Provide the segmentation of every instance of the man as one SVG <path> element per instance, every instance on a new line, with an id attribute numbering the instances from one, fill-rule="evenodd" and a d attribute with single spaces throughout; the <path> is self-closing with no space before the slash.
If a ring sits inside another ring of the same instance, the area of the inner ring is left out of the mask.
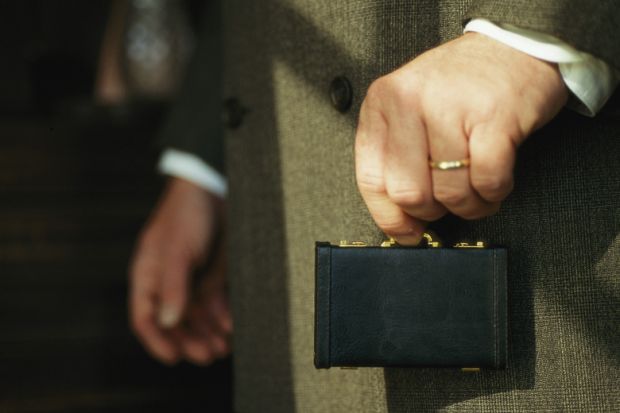
<path id="1" fill-rule="evenodd" d="M 227 202 L 228 271 L 234 326 L 235 403 L 239 411 L 299 412 L 350 411 L 433 411 L 447 407 L 458 411 L 609 411 L 618 406 L 618 342 L 620 174 L 616 161 L 620 148 L 615 117 L 600 115 L 594 122 L 569 110 L 554 118 L 567 102 L 583 113 L 596 114 L 616 86 L 620 52 L 615 30 L 620 22 L 620 5 L 607 1 L 585 4 L 575 1 L 346 1 L 227 1 L 225 13 L 225 92 L 229 131 L 225 134 L 229 191 Z M 313 249 L 315 240 L 362 240 L 377 244 L 389 234 L 405 245 L 416 244 L 429 221 L 446 242 L 480 238 L 509 247 L 509 368 L 505 371 L 467 375 L 447 369 L 373 369 L 316 371 L 313 366 Z M 223 183 L 201 163 L 197 168 L 173 166 L 180 156 L 196 167 L 195 152 L 207 163 L 215 161 L 215 152 L 206 150 L 209 132 L 202 138 L 170 144 L 183 152 L 166 153 L 161 169 L 195 183 L 173 180 L 143 237 L 132 269 L 132 316 L 135 330 L 155 356 L 170 363 L 183 358 L 206 363 L 226 352 L 231 323 L 227 315 L 221 271 L 212 273 L 206 299 L 188 307 L 186 295 L 190 270 L 201 264 L 216 240 L 214 227 L 221 205 L 203 187 L 222 193 Z M 449 170 L 437 169 L 439 162 L 449 162 Z"/>

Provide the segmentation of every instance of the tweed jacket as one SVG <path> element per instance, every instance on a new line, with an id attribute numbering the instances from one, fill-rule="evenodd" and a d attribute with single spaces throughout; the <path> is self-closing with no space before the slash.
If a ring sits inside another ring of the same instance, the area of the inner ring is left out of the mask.
<path id="1" fill-rule="evenodd" d="M 585 2 L 574 0 L 259 0 L 226 0 L 223 12 L 224 39 L 223 94 L 234 122 L 229 121 L 224 139 L 229 185 L 229 223 L 230 279 L 235 329 L 234 343 L 235 407 L 241 412 L 592 411 L 620 411 L 620 167 L 620 120 L 616 104 L 611 104 L 593 120 L 567 110 L 532 136 L 519 148 L 514 190 L 496 216 L 471 222 L 447 216 L 431 226 L 447 242 L 478 238 L 505 245 L 510 249 L 508 370 L 466 374 L 450 369 L 400 369 L 316 370 L 313 365 L 314 241 L 363 240 L 375 244 L 383 239 L 357 192 L 354 175 L 353 147 L 358 110 L 370 83 L 423 52 L 460 35 L 467 19 L 478 17 L 549 33 L 620 68 L 620 3 L 614 0 Z M 353 88 L 353 106 L 345 114 L 336 110 L 330 101 L 329 86 L 336 76 L 346 76 Z M 217 133 L 205 133 L 178 145 L 214 162 L 218 152 L 208 143 Z"/>

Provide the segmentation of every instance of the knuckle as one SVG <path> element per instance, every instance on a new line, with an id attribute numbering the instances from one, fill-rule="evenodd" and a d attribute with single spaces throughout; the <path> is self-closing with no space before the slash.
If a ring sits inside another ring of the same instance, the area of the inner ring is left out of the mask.
<path id="1" fill-rule="evenodd" d="M 485 196 L 485 198 L 491 198 L 494 200 L 500 200 L 504 198 L 509 190 L 511 185 L 509 181 L 497 175 L 485 175 L 472 178 L 472 185 L 477 191 Z"/>
<path id="2" fill-rule="evenodd" d="M 132 267 L 131 266 L 132 272 L 143 272 L 150 269 L 149 267 L 153 265 L 154 261 L 161 256 L 161 248 L 159 248 L 159 244 L 152 235 L 146 233 L 139 239 L 133 256 Z"/>
<path id="3" fill-rule="evenodd" d="M 392 84 L 391 88 L 392 94 L 397 104 L 408 107 L 414 106 L 418 103 L 417 97 L 420 93 L 420 89 L 418 88 L 414 78 L 410 77 L 402 78 L 395 76 L 391 80 Z"/>
<path id="4" fill-rule="evenodd" d="M 382 177 L 364 173 L 358 175 L 357 180 L 358 188 L 362 194 L 366 193 L 373 194 L 386 194 L 386 187 Z"/>
<path id="5" fill-rule="evenodd" d="M 422 88 L 420 83 L 415 76 L 407 75 L 394 72 L 377 79 L 368 87 L 363 105 L 367 109 L 374 110 L 383 107 L 385 102 L 389 102 L 393 105 L 410 108 L 418 108 L 420 99 L 417 98 L 422 95 Z"/>
<path id="6" fill-rule="evenodd" d="M 482 121 L 490 120 L 494 118 L 497 112 L 498 108 L 498 103 L 495 95 L 487 93 L 481 95 L 477 97 L 476 102 L 476 109 L 481 120 Z"/>
<path id="7" fill-rule="evenodd" d="M 389 219 L 377 219 L 376 222 L 377 224 L 384 232 L 393 236 L 408 235 L 412 232 L 411 228 L 407 227 L 405 223 L 401 220 Z"/>
<path id="8" fill-rule="evenodd" d="M 467 191 L 463 189 L 445 186 L 434 187 L 434 195 L 435 199 L 441 203 L 447 206 L 452 207 L 456 207 L 460 206 L 464 204 L 467 198 Z"/>
<path id="9" fill-rule="evenodd" d="M 371 105 L 376 102 L 381 100 L 385 94 L 386 90 L 386 77 L 380 77 L 371 83 L 367 91 L 365 100 Z"/>
<path id="10" fill-rule="evenodd" d="M 396 204 L 402 207 L 409 208 L 415 208 L 422 207 L 428 204 L 430 200 L 428 195 L 422 191 L 414 189 L 396 189 L 388 188 L 388 197 Z"/>
<path id="11" fill-rule="evenodd" d="M 388 221 L 386 222 L 378 222 L 378 226 L 386 233 L 391 235 L 394 236 L 404 235 L 410 231 L 404 231 L 402 224 L 397 222 Z"/>
<path id="12" fill-rule="evenodd" d="M 418 218 L 420 218 L 426 221 L 435 221 L 439 219 L 444 216 L 446 212 L 444 207 L 442 206 L 437 206 L 429 210 L 425 211 L 425 213 Z"/>

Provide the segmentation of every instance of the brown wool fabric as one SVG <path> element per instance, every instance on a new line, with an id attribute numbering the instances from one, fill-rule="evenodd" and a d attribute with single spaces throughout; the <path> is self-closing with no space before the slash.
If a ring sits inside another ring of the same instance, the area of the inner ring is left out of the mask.
<path id="1" fill-rule="evenodd" d="M 447 242 L 484 239 L 510 248 L 509 277 L 509 368 L 505 371 L 464 374 L 450 369 L 373 369 L 316 371 L 313 365 L 314 241 L 362 240 L 375 243 L 384 238 L 373 223 L 357 191 L 354 178 L 353 145 L 358 110 L 369 84 L 422 52 L 459 35 L 468 17 L 482 17 L 554 34 L 620 67 L 617 34 L 619 11 L 614 0 L 594 2 L 563 1 L 365 0 L 229 0 L 225 1 L 224 98 L 236 97 L 249 111 L 239 128 L 226 132 L 225 141 L 230 189 L 229 239 L 232 298 L 235 322 L 234 355 L 236 407 L 239 412 L 447 412 L 564 411 L 608 412 L 620 409 L 620 331 L 620 167 L 620 118 L 615 110 L 591 120 L 566 110 L 519 148 L 515 188 L 498 215 L 474 223 L 447 217 L 432 226 Z M 347 76 L 354 89 L 354 104 L 345 115 L 332 108 L 327 90 L 334 77 Z"/>

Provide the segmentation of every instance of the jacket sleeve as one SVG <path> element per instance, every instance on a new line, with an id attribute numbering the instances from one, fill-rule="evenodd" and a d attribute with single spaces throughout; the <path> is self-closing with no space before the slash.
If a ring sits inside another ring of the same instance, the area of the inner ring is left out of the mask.
<path id="1" fill-rule="evenodd" d="M 604 60 L 616 68 L 620 70 L 620 44 L 618 40 L 620 33 L 620 0 L 598 0 L 594 1 L 568 0 L 474 0 L 466 15 L 466 22 L 474 18 L 484 18 L 496 23 L 511 24 L 521 28 L 533 30 L 553 35 L 571 45 L 577 49 L 591 54 Z"/>
<path id="2" fill-rule="evenodd" d="M 204 15 L 194 55 L 189 67 L 188 72 L 176 100 L 161 129 L 158 142 L 162 148 L 170 148 L 190 153 L 197 156 L 220 173 L 224 173 L 223 134 L 223 128 L 221 118 L 222 99 L 221 95 L 222 91 L 221 83 L 222 47 L 221 13 L 220 0 L 206 2 L 204 9 Z"/>

